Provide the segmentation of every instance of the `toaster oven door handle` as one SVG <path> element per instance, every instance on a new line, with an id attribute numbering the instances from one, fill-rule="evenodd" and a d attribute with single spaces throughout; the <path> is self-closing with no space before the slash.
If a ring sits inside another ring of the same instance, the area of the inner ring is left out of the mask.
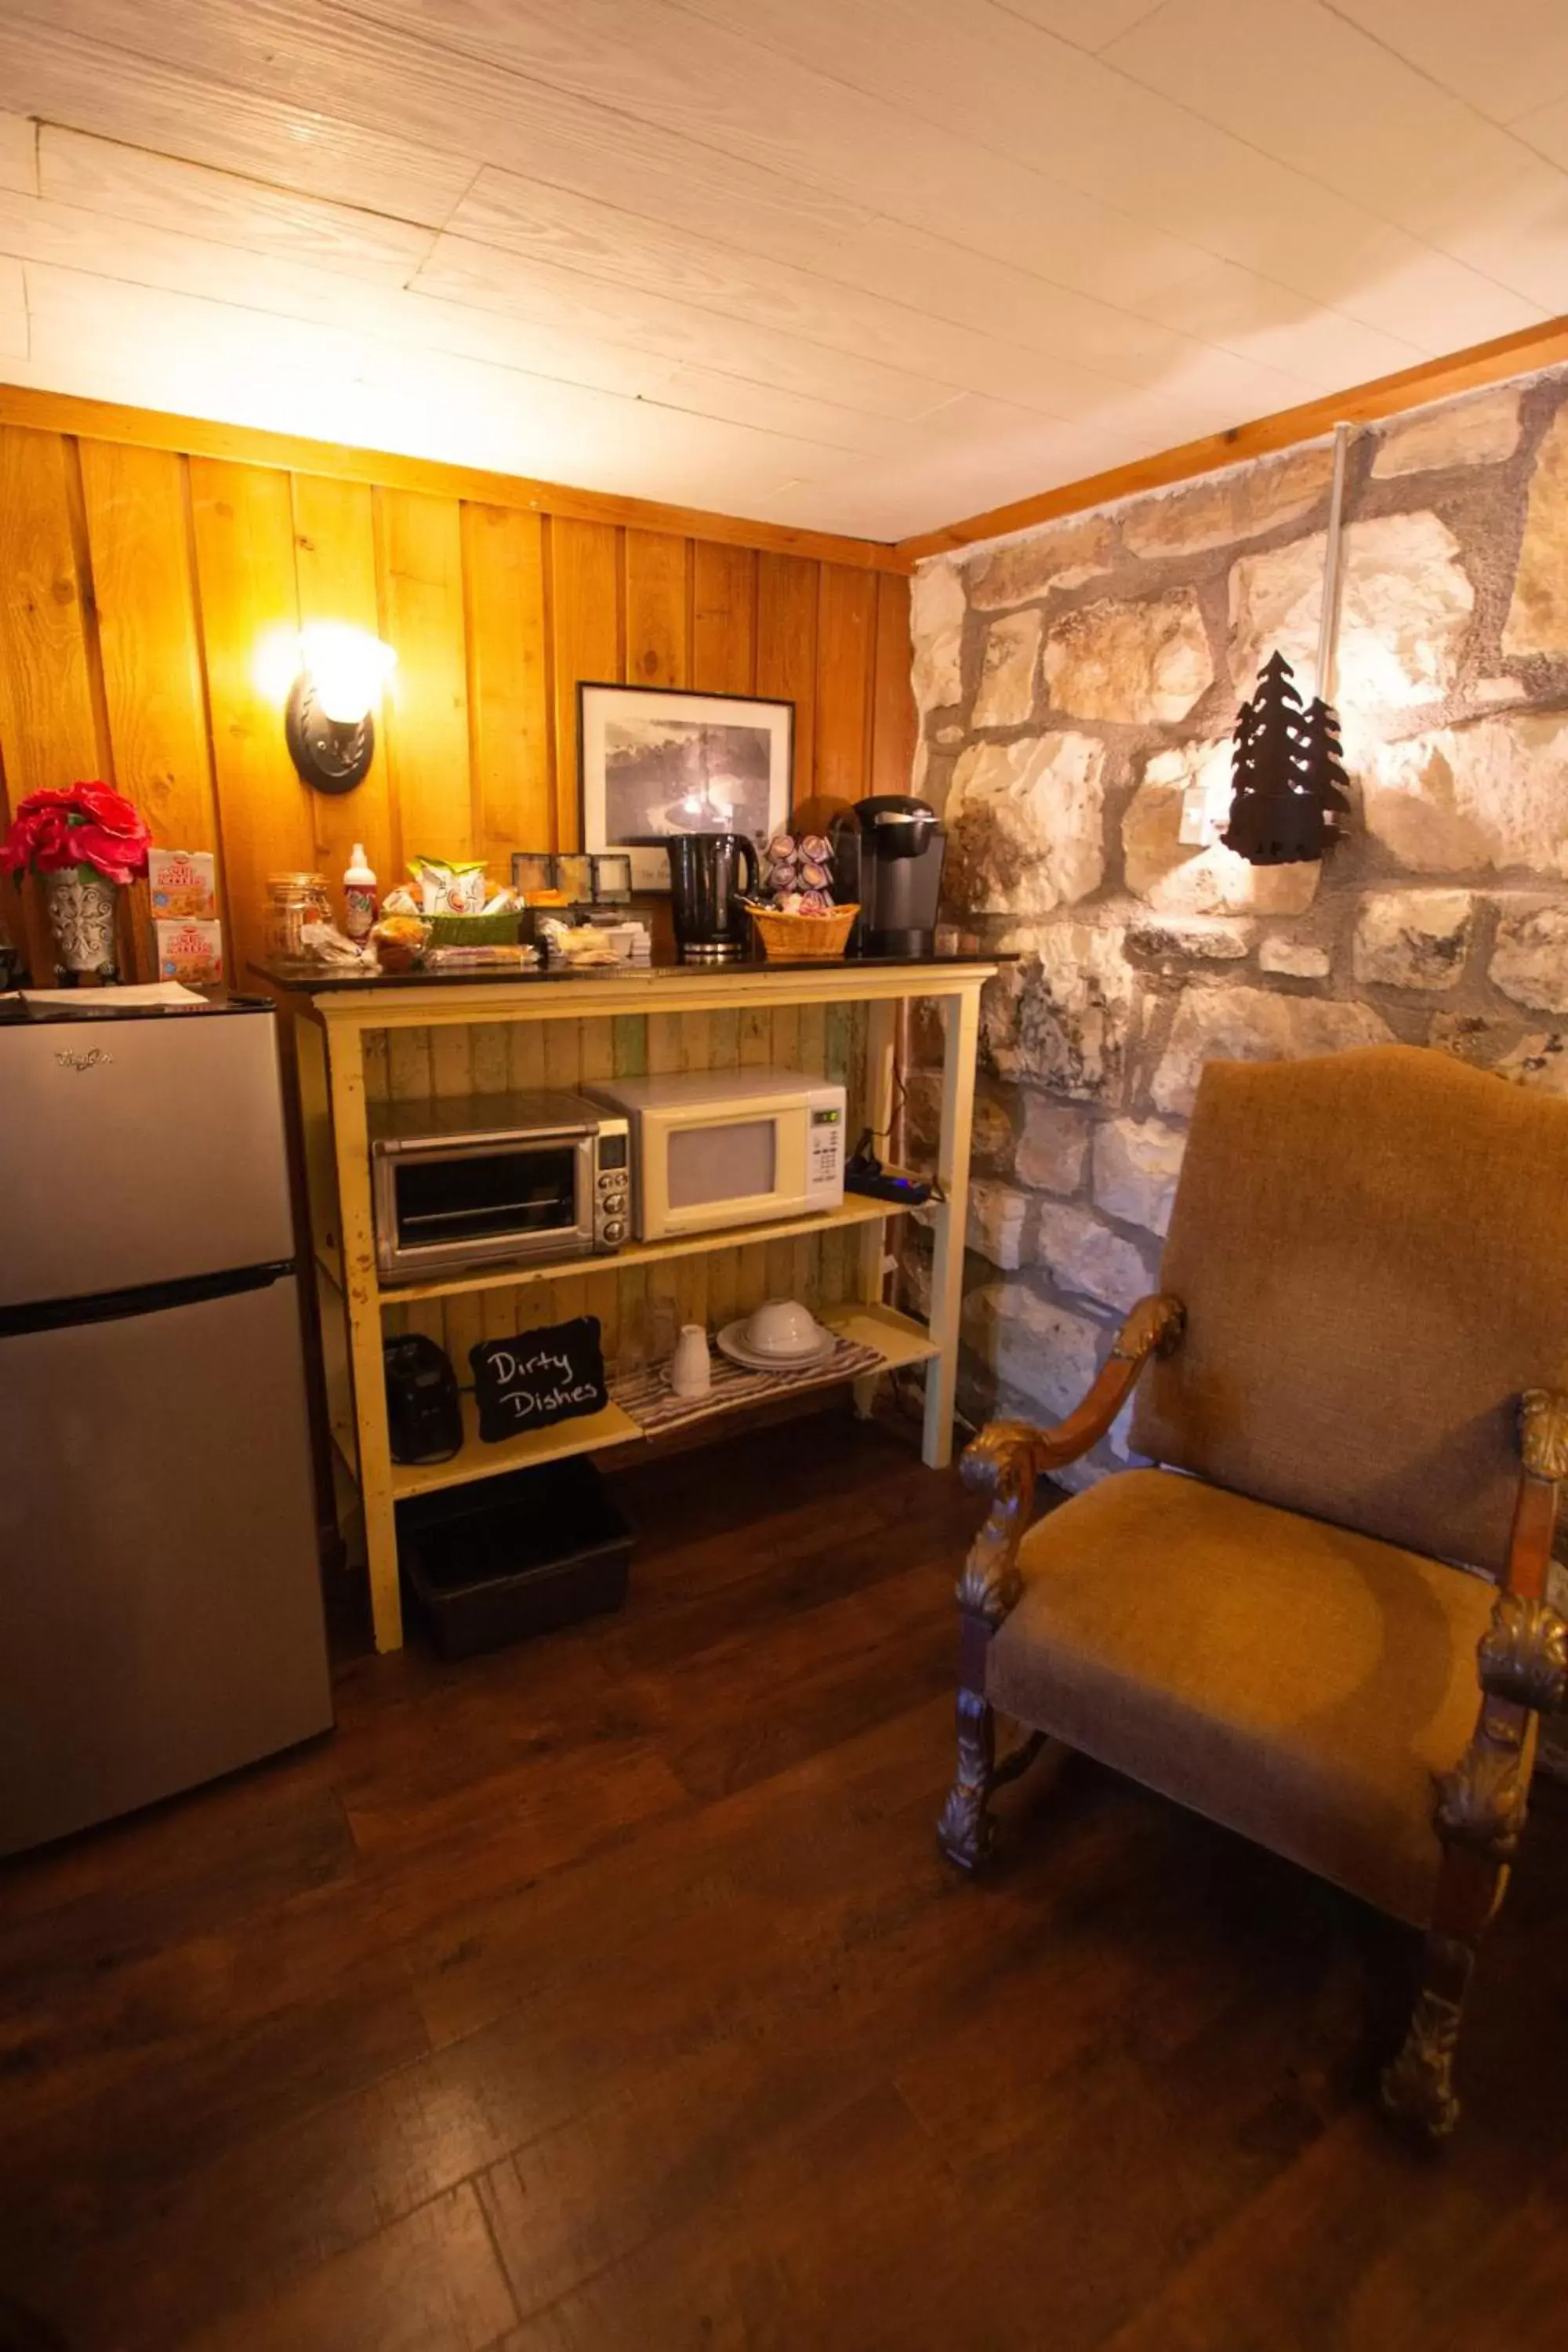
<path id="1" fill-rule="evenodd" d="M 492 1154 L 500 1147 L 526 1150 L 568 1143 L 580 1146 L 584 1140 L 592 1141 L 597 1132 L 596 1127 L 574 1125 L 555 1128 L 502 1129 L 447 1136 L 380 1137 L 372 1139 L 373 1158 L 416 1155 L 435 1160 L 465 1157 L 476 1152 Z"/>

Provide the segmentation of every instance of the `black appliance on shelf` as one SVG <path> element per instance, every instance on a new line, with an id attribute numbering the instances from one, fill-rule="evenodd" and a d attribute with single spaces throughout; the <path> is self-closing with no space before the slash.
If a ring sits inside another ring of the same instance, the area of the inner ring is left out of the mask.
<path id="1" fill-rule="evenodd" d="M 748 948 L 750 925 L 742 894 L 757 895 L 760 866 L 753 843 L 742 834 L 725 832 L 666 836 L 661 841 L 670 866 L 672 922 L 679 957 L 684 962 L 722 962 L 741 960 Z"/>
<path id="2" fill-rule="evenodd" d="M 463 1433 L 458 1385 L 453 1366 L 443 1349 L 425 1334 L 410 1333 L 384 1341 L 384 1361 L 392 1460 L 407 1465 L 448 1460 L 460 1450 Z"/>
<path id="3" fill-rule="evenodd" d="M 933 954 L 946 835 L 933 810 L 924 802 L 908 795 L 880 795 L 863 800 L 834 821 L 834 892 L 841 903 L 855 899 L 860 906 L 855 947 L 863 955 L 918 958 Z"/>

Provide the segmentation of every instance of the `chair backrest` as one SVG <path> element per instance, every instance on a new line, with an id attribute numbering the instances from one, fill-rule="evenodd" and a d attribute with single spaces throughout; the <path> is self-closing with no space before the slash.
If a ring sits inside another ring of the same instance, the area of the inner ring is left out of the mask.
<path id="1" fill-rule="evenodd" d="M 1503 1562 L 1518 1473 L 1517 1404 L 1523 1389 L 1568 1382 L 1568 1102 L 1512 1086 L 1433 1050 L 1396 1045 L 1279 1065 L 1210 1064 L 1200 1086 L 1162 1270 L 1162 1286 L 1184 1300 L 1189 1321 L 1182 1346 L 1141 1381 L 1131 1437 L 1135 1450 L 1250 1496 L 1360 1529 L 1419 1551 L 1497 1570 Z"/>

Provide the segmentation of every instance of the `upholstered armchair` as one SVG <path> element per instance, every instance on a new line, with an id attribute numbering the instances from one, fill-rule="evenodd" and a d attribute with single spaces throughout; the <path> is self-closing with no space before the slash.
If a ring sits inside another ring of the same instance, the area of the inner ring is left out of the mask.
<path id="1" fill-rule="evenodd" d="M 1545 1597 L 1559 1481 L 1568 1474 L 1568 1102 L 1521 1090 L 1429 1050 L 1394 1045 L 1280 1066 L 1211 1065 L 1201 1084 L 1162 1269 L 1162 1293 L 1135 1307 L 1084 1403 L 1055 1428 L 994 1423 L 968 1450 L 963 1471 L 991 1506 L 962 1574 L 958 1775 L 939 1826 L 944 1851 L 971 1869 L 987 1858 L 992 1793 L 1053 1738 L 1307 1866 L 1426 1933 L 1421 1986 L 1405 2044 L 1382 2078 L 1385 2107 L 1436 2138 L 1454 2127 L 1453 2053 L 1478 1945 L 1500 1900 L 1524 1819 L 1538 1717 L 1568 1709 L 1568 1623 Z M 1085 1454 L 1132 1393 L 1131 1447 L 1155 1465 L 1115 1474 L 1030 1524 L 1037 1479 Z M 997 1762 L 996 1715 L 1022 1724 L 1026 1737 Z"/>

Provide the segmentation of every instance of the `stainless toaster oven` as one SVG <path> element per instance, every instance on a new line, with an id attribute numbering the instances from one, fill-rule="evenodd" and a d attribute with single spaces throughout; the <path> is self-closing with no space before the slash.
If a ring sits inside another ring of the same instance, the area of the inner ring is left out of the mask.
<path id="1" fill-rule="evenodd" d="M 393 1282 L 485 1267 L 614 1252 L 628 1234 L 629 1124 L 626 1117 L 571 1093 L 540 1091 L 371 1106 L 369 1120 L 374 1213 L 379 1273 Z"/>

